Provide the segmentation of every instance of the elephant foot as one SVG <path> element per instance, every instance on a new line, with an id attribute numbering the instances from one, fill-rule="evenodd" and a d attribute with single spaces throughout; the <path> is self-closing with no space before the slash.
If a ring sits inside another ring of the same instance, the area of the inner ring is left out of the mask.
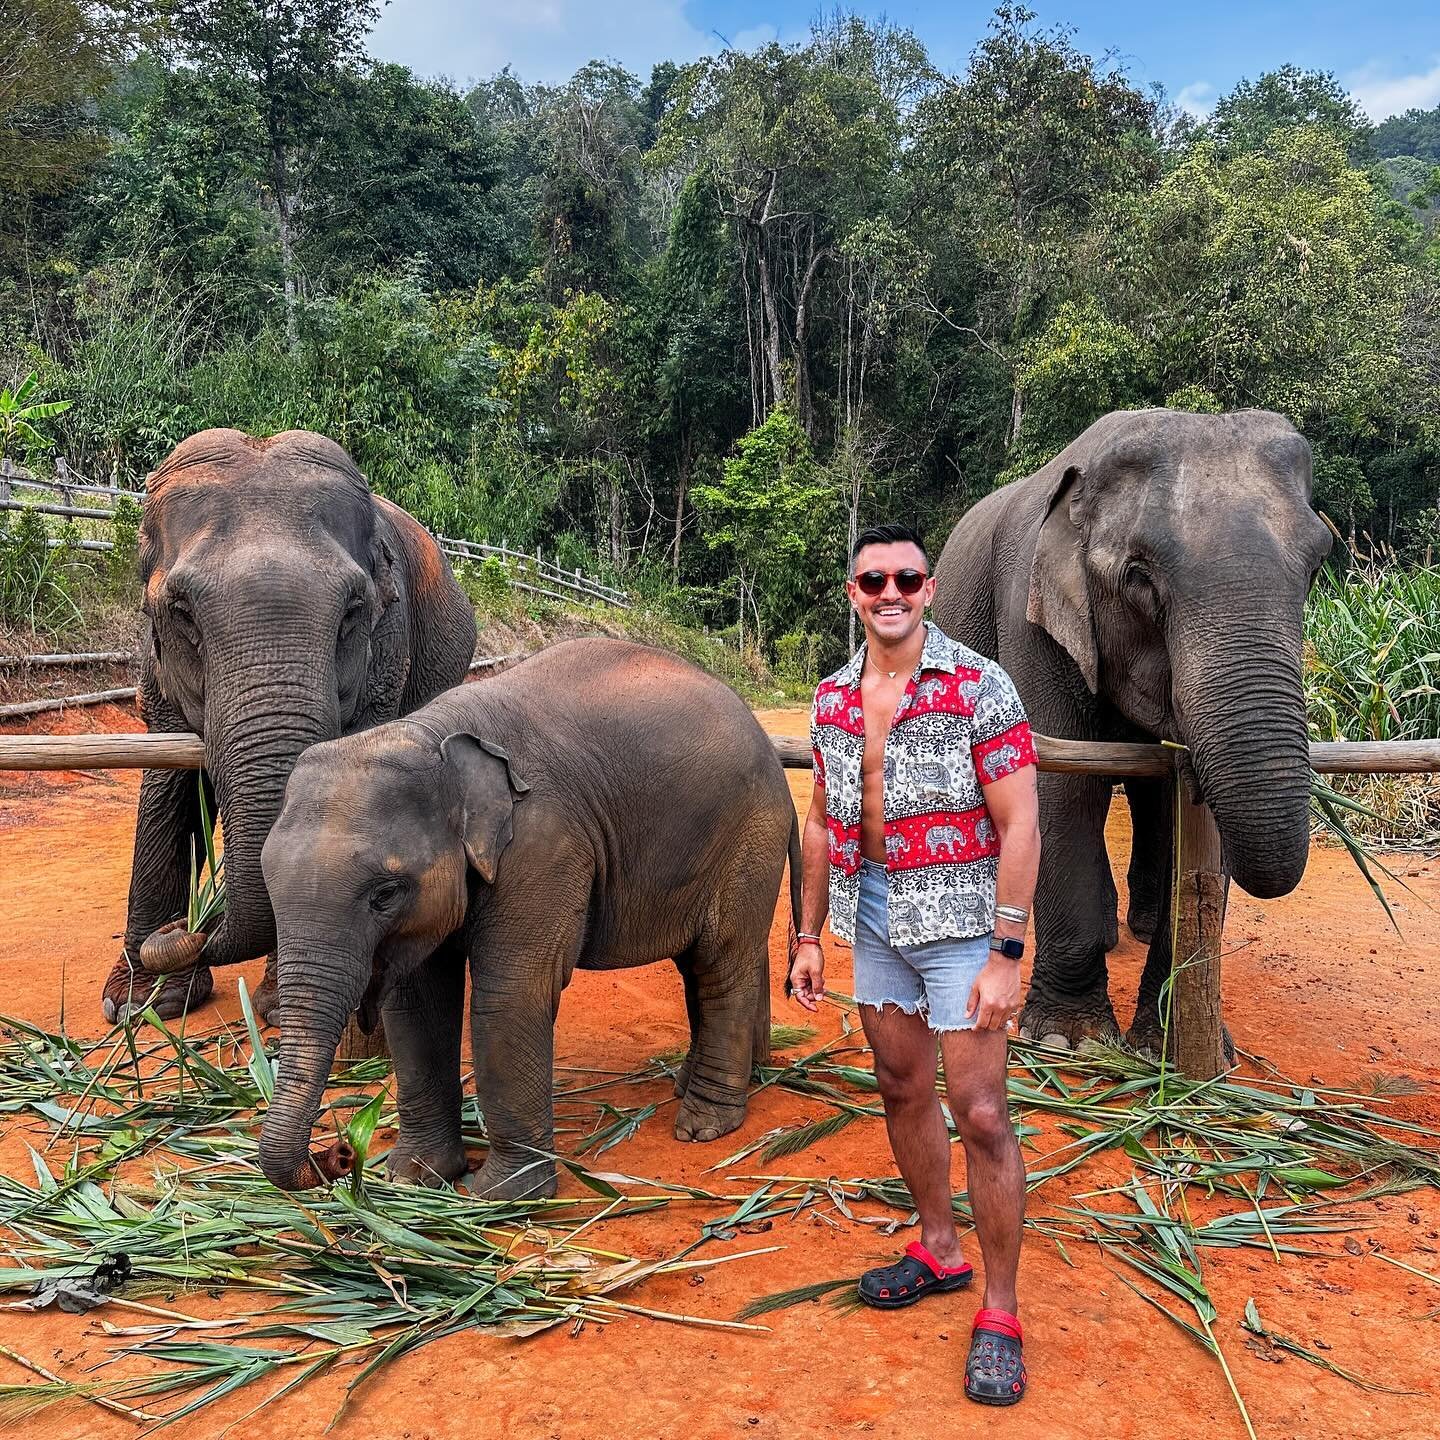
<path id="1" fill-rule="evenodd" d="M 1085 1039 L 1113 1045 L 1120 1037 L 1119 1026 L 1104 987 L 1076 996 L 1059 996 L 1045 993 L 1032 985 L 1019 1019 L 1020 1037 L 1058 1048 L 1077 1049 Z"/>
<path id="2" fill-rule="evenodd" d="M 268 954 L 266 958 L 265 971 L 262 979 L 252 995 L 252 1005 L 257 1017 L 263 1025 L 278 1026 L 279 997 L 276 958 L 274 954 Z"/>
<path id="3" fill-rule="evenodd" d="M 692 1055 L 688 1053 L 677 1069 L 673 1085 L 673 1092 L 676 1097 L 683 1100 L 688 1090 L 692 1068 Z"/>
<path id="4" fill-rule="evenodd" d="M 478 1170 L 465 1172 L 458 1180 L 458 1185 L 474 1197 L 483 1200 L 496 1201 L 553 1198 L 557 1190 L 557 1177 L 555 1163 L 543 1156 L 533 1156 L 518 1162 L 499 1158 L 493 1153 Z"/>
<path id="5" fill-rule="evenodd" d="M 1132 902 L 1127 912 L 1127 926 L 1136 939 L 1148 944 L 1153 938 L 1159 923 L 1159 902 Z"/>
<path id="6" fill-rule="evenodd" d="M 727 1104 L 711 1102 L 687 1095 L 679 1108 L 674 1129 L 675 1137 L 682 1141 L 709 1142 L 737 1129 L 744 1121 L 746 1110 L 745 1102 Z"/>
<path id="7" fill-rule="evenodd" d="M 132 967 L 123 953 L 104 982 L 102 993 L 102 1013 L 109 1024 L 123 1023 L 141 1013 L 158 983 L 159 988 L 151 1004 L 159 1017 L 166 1021 L 174 1020 L 210 1001 L 214 990 L 213 974 L 208 966 L 202 966 L 160 977 Z"/>
<path id="8" fill-rule="evenodd" d="M 1164 1030 L 1157 1002 L 1138 1002 L 1133 1022 L 1125 1037 L 1125 1041 L 1128 1046 L 1147 1058 L 1158 1061 L 1164 1049 Z M 1227 1027 L 1222 1025 L 1222 1044 L 1227 1066 L 1233 1066 L 1236 1062 L 1236 1053 L 1233 1039 Z"/>
<path id="9" fill-rule="evenodd" d="M 391 1151 L 386 1162 L 389 1179 L 402 1183 L 412 1183 L 428 1188 L 439 1188 L 466 1175 L 468 1164 L 463 1147 L 458 1140 L 449 1145 L 437 1145 L 420 1142 L 408 1143 L 402 1138 Z"/>

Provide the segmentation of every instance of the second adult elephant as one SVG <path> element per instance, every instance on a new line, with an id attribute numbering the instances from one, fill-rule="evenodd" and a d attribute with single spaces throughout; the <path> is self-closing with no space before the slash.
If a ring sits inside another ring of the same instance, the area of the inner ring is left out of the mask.
<path id="1" fill-rule="evenodd" d="M 282 1189 L 308 1188 L 322 1179 L 308 1148 L 345 1017 L 358 1005 L 363 1025 L 380 1007 L 396 1070 L 400 1126 L 391 1173 L 434 1183 L 459 1178 L 467 1164 L 461 1141 L 461 1033 L 467 968 L 474 1071 L 490 1149 L 471 1187 L 489 1198 L 554 1193 L 553 1028 L 562 993 L 576 969 L 617 969 L 673 957 L 683 976 L 692 1043 L 678 1084 L 677 1138 L 708 1141 L 735 1129 L 743 1119 L 752 1060 L 769 1054 L 768 936 L 787 857 L 791 866 L 791 918 L 798 916 L 799 847 L 797 815 L 776 752 L 742 701 L 725 686 L 669 652 L 595 638 L 556 645 L 486 684 L 452 690 L 403 720 L 312 748 L 299 759 L 262 861 L 277 920 L 283 1060 L 259 1146 L 264 1172 Z"/>
<path id="2" fill-rule="evenodd" d="M 227 910 L 209 937 L 167 929 L 186 909 L 190 859 L 201 821 L 196 777 L 189 771 L 147 770 L 141 788 L 123 951 L 103 988 L 103 1012 L 112 1023 L 145 1002 L 155 985 L 136 960 L 168 974 L 153 1003 L 167 1019 L 210 998 L 213 967 L 247 960 L 272 951 L 276 931 L 260 868 L 260 849 L 278 812 L 290 769 L 305 746 L 401 715 L 463 679 L 475 645 L 475 615 L 432 537 L 407 513 L 373 494 L 345 450 L 321 435 L 297 430 L 261 440 L 228 428 L 200 432 L 180 444 L 150 478 L 138 544 L 145 623 L 139 691 L 143 715 L 150 730 L 196 732 L 205 745 L 204 782 L 214 795 L 223 824 Z M 262 985 L 256 1001 L 263 1014 L 274 985 Z"/>
<path id="3" fill-rule="evenodd" d="M 1330 548 L 1331 534 L 1312 509 L 1309 445 L 1283 417 L 1258 410 L 1219 416 L 1148 410 L 1114 413 L 1096 422 L 1043 469 L 982 499 L 956 524 L 937 566 L 936 620 L 949 634 L 1001 662 L 1013 678 L 1036 730 L 1053 736 L 1089 740 L 1169 740 L 1185 746 L 1183 772 L 1191 794 L 1213 809 L 1232 878 L 1258 898 L 1285 894 L 1299 882 L 1308 853 L 1310 772 L 1300 668 L 1304 603 L 1310 583 Z M 1115 927 L 1115 892 L 1103 836 L 1113 785 L 1109 778 L 1045 774 L 1040 777 L 1043 847 L 1035 907 L 1036 959 L 1021 1023 L 1027 1033 L 1073 1043 L 1118 1032 L 1108 994 L 1105 953 Z M 1160 1041 L 1159 995 L 1170 966 L 1169 886 L 1172 808 L 1167 786 L 1130 785 L 1135 823 L 1132 898 L 1159 903 L 1142 927 L 1153 931 L 1130 1038 L 1148 1049 Z"/>

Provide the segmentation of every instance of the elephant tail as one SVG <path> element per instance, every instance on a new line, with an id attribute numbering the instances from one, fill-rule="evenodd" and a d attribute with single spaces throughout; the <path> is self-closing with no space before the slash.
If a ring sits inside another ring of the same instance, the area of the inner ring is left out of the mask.
<path id="1" fill-rule="evenodd" d="M 801 836 L 799 818 L 792 805 L 791 822 L 788 849 L 788 861 L 791 907 L 790 933 L 788 951 L 792 958 L 797 945 L 797 938 L 801 922 L 802 866 Z"/>

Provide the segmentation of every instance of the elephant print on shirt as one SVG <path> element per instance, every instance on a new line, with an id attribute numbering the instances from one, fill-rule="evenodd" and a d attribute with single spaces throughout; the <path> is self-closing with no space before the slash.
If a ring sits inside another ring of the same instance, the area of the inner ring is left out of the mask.
<path id="1" fill-rule="evenodd" d="M 885 859 L 888 871 L 892 942 L 905 946 L 985 934 L 990 927 L 999 844 L 986 810 L 985 787 L 1034 759 L 1028 723 L 1011 681 L 999 667 L 927 623 L 922 659 L 892 719 L 883 757 Z M 811 746 L 820 758 L 829 833 L 831 927 L 841 940 L 853 939 L 859 885 L 858 844 L 862 819 L 864 737 L 859 691 L 867 653 L 862 647 L 847 665 L 819 685 L 811 718 Z M 939 902 L 948 894 L 974 895 L 975 904 L 941 908 Z M 841 849 L 847 838 L 857 842 L 853 850 Z"/>
<path id="2" fill-rule="evenodd" d="M 936 788 L 948 788 L 953 784 L 950 768 L 937 760 L 922 759 L 911 768 L 911 775 L 914 782 L 921 785 Z"/>
<path id="3" fill-rule="evenodd" d="M 943 852 L 952 859 L 965 844 L 965 835 L 960 827 L 952 825 L 937 825 L 929 828 L 926 833 L 926 850 L 929 855 L 937 856 Z"/>
<path id="4" fill-rule="evenodd" d="M 1013 771 L 1020 760 L 1020 753 L 1017 747 L 1008 743 L 999 747 L 985 756 L 982 761 L 982 766 L 986 774 L 992 781 Z"/>

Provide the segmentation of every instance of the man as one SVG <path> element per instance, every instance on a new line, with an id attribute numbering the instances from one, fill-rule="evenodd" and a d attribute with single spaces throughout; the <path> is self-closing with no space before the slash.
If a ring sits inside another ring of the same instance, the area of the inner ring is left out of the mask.
<path id="1" fill-rule="evenodd" d="M 996 663 L 955 642 L 923 617 L 936 586 L 918 533 L 891 523 L 862 532 L 854 547 L 846 592 L 864 627 L 866 641 L 848 664 L 818 687 L 812 721 L 815 789 L 803 836 L 803 925 L 790 976 L 794 997 L 812 1012 L 824 993 L 824 958 L 819 939 L 828 908 L 834 934 L 854 946 L 854 991 L 875 1063 L 892 1150 L 919 1214 L 921 1234 L 898 1263 L 866 1272 L 859 1282 L 860 1299 L 877 1308 L 901 1308 L 937 1292 L 965 1288 L 974 1275 L 962 1254 L 951 1207 L 948 1131 L 936 1091 L 938 1037 L 951 1113 L 966 1154 L 968 1188 L 985 1269 L 984 1306 L 977 1314 L 964 1378 L 967 1396 L 986 1404 L 1014 1404 L 1027 1385 L 1015 1284 L 1026 1194 L 1024 1168 L 1006 1104 L 1007 1025 L 1021 1004 L 1020 961 L 1040 855 L 1035 755 L 1028 722 L 1011 681 Z"/>

